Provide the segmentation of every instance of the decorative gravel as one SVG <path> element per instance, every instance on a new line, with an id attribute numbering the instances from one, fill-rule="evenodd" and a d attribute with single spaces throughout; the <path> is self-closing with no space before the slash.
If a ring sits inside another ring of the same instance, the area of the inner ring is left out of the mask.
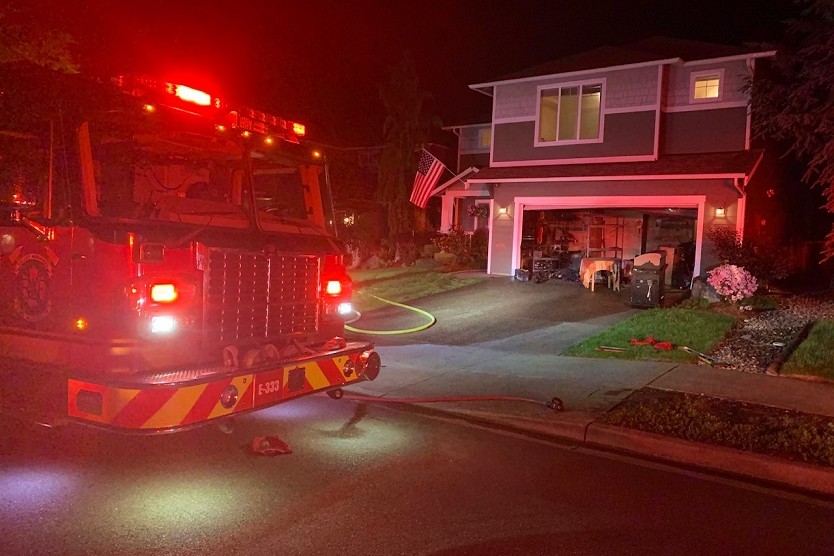
<path id="1" fill-rule="evenodd" d="M 730 334 L 710 355 L 717 361 L 716 366 L 750 373 L 764 373 L 770 364 L 798 334 L 806 324 L 823 318 L 834 319 L 834 301 L 830 296 L 826 298 L 799 296 L 785 296 L 778 299 L 778 308 L 770 311 L 753 312 L 739 320 L 737 326 Z"/>

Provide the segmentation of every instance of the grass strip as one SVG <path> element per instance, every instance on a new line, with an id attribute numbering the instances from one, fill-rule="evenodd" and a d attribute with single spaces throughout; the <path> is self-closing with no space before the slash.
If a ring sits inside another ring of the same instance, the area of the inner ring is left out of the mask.
<path id="1" fill-rule="evenodd" d="M 708 353 L 730 332 L 736 321 L 731 316 L 700 310 L 672 308 L 656 308 L 641 312 L 567 349 L 563 354 L 571 356 L 688 362 L 697 360 L 697 356 L 678 349 L 665 351 L 657 349 L 651 345 L 641 346 L 633 346 L 629 344 L 632 338 L 642 340 L 650 336 L 656 340 L 671 342 L 674 347 L 685 346 L 702 353 Z M 625 349 L 615 352 L 598 350 L 599 345 Z"/>
<path id="2" fill-rule="evenodd" d="M 717 445 L 811 463 L 834 466 L 834 418 L 801 413 L 796 411 L 705 396 L 647 388 L 635 392 L 600 418 L 602 423 L 699 442 Z"/>
<path id="3" fill-rule="evenodd" d="M 408 267 L 371 270 L 350 271 L 350 275 L 354 281 L 354 291 L 358 294 L 353 296 L 352 301 L 357 310 L 363 313 L 389 306 L 365 294 L 369 294 L 396 302 L 403 303 L 423 297 L 477 284 L 483 282 L 484 278 L 460 278 L 450 273 Z"/>
<path id="4" fill-rule="evenodd" d="M 826 378 L 834 380 L 834 320 L 821 320 L 814 325 L 807 337 L 790 356 L 781 369 L 782 374 L 802 375 Z"/>

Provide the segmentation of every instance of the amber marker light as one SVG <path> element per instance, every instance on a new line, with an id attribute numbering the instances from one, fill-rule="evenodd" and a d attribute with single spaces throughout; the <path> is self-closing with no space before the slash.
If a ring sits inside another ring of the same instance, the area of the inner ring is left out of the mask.
<path id="1" fill-rule="evenodd" d="M 80 317 L 76 319 L 74 323 L 75 329 L 79 331 L 83 331 L 87 329 L 88 324 L 87 320 L 84 317 Z"/>
<path id="2" fill-rule="evenodd" d="M 264 143 L 268 145 L 272 145 L 274 143 L 274 139 L 271 137 L 267 137 L 264 139 Z"/>
<path id="3" fill-rule="evenodd" d="M 156 107 L 154 105 L 150 104 L 145 104 L 143 107 L 144 111 L 149 113 L 153 113 L 156 111 Z"/>

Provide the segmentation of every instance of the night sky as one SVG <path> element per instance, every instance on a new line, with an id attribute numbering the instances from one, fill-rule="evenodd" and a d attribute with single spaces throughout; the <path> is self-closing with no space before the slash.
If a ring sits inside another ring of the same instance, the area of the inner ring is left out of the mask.
<path id="1" fill-rule="evenodd" d="M 44 24 L 73 34 L 82 71 L 105 75 L 137 70 L 201 86 L 253 106 L 307 123 L 310 138 L 347 147 L 380 144 L 383 113 L 377 89 L 387 77 L 389 67 L 407 52 L 414 58 L 423 88 L 433 94 L 433 108 L 445 125 L 489 119 L 490 99 L 468 89 L 469 84 L 490 80 L 535 64 L 607 44 L 614 45 L 654 35 L 736 44 L 775 39 L 783 28 L 783 22 L 796 8 L 791 1 L 762 0 L 754 3 L 735 0 L 666 2 L 593 0 L 544 2 L 471 0 L 411 2 L 332 1 L 123 0 L 27 0 Z"/>

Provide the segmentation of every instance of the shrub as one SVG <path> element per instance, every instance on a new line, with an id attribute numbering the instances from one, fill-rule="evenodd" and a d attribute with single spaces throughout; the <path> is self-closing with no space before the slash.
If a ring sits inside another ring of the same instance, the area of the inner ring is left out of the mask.
<path id="1" fill-rule="evenodd" d="M 432 242 L 431 244 L 427 244 L 423 246 L 422 251 L 422 256 L 425 258 L 433 258 L 434 254 L 441 250 L 435 245 Z"/>
<path id="2" fill-rule="evenodd" d="M 433 240 L 434 243 L 442 252 L 451 253 L 455 255 L 468 254 L 470 243 L 470 238 L 463 230 L 462 226 L 454 226 L 449 233 L 440 235 Z"/>
<path id="3" fill-rule="evenodd" d="M 696 298 L 690 297 L 680 301 L 676 306 L 683 309 L 705 309 L 709 307 L 709 300 L 704 298 Z"/>
<path id="4" fill-rule="evenodd" d="M 777 308 L 777 303 L 772 297 L 764 295 L 754 295 L 748 298 L 742 299 L 739 303 L 739 305 L 745 307 L 749 307 L 753 310 L 763 311 L 768 310 L 773 310 Z"/>
<path id="5" fill-rule="evenodd" d="M 751 297 L 758 287 L 757 279 L 749 272 L 743 268 L 734 265 L 724 264 L 708 272 L 707 282 L 717 291 L 717 293 L 732 301 L 737 302 L 745 298 Z"/>
<path id="6" fill-rule="evenodd" d="M 456 254 L 444 251 L 440 251 L 434 255 L 434 260 L 441 265 L 448 266 L 455 264 L 458 258 Z"/>
<path id="7" fill-rule="evenodd" d="M 416 268 L 427 269 L 431 269 L 435 268 L 439 265 L 438 261 L 434 260 L 434 258 L 421 258 L 416 260 L 414 264 Z"/>
<path id="8" fill-rule="evenodd" d="M 749 240 L 742 242 L 741 237 L 734 229 L 723 227 L 715 227 L 707 231 L 707 236 L 713 243 L 712 253 L 726 264 L 742 267 L 764 282 L 783 279 L 790 275 L 792 270 L 787 261 L 790 261 L 787 248 L 773 245 L 758 244 Z"/>

